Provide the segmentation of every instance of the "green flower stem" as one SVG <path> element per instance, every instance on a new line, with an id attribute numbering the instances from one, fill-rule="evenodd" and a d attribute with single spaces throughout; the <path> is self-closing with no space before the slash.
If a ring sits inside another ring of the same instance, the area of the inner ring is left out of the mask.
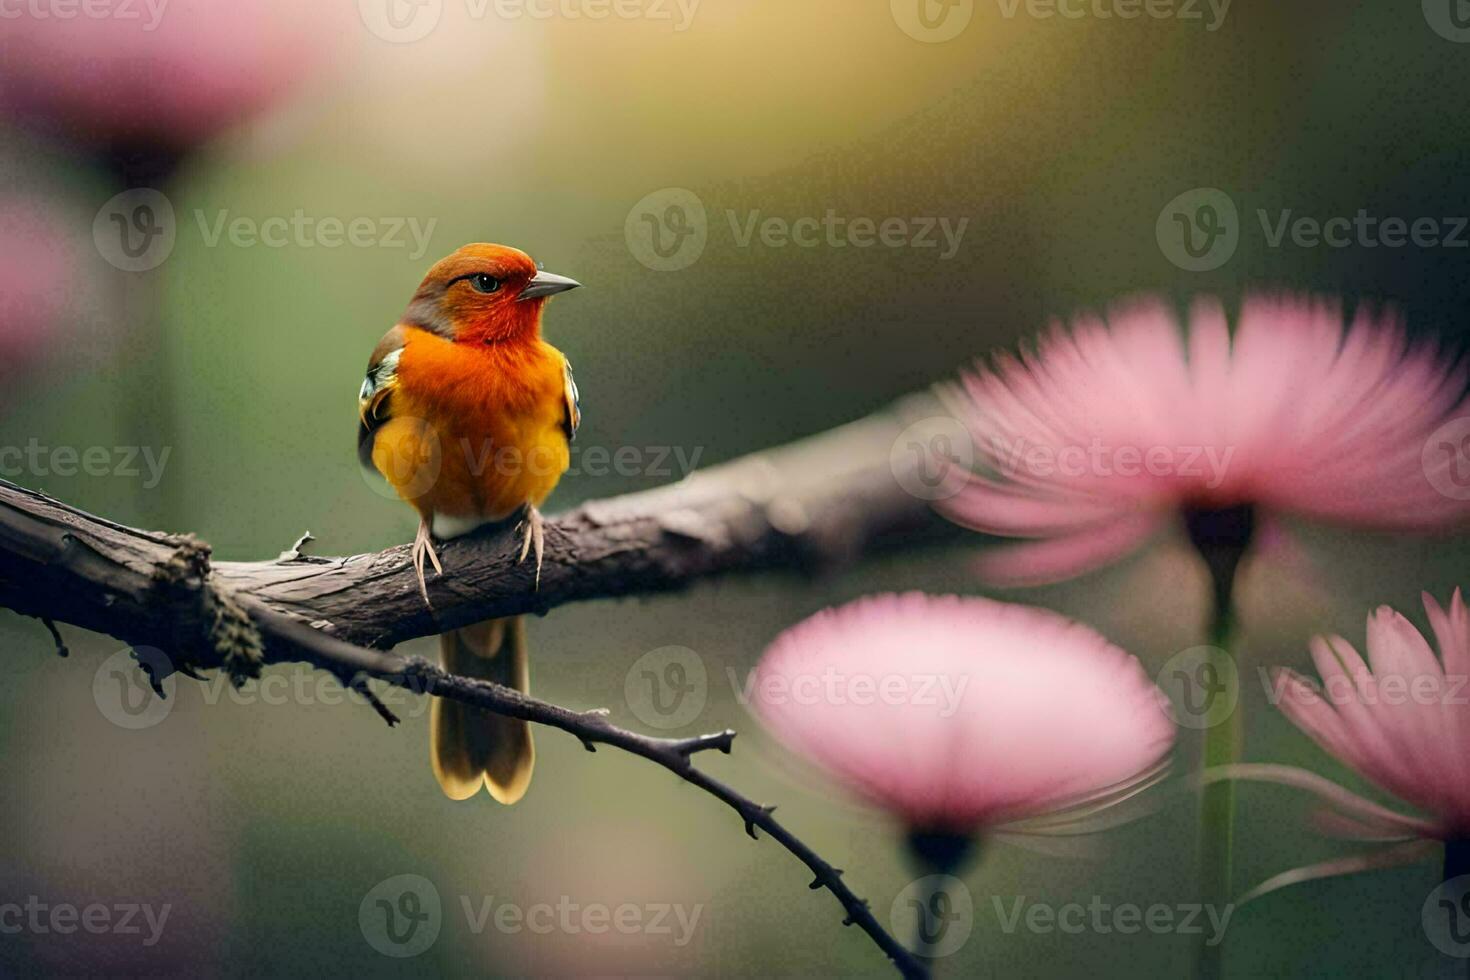
<path id="1" fill-rule="evenodd" d="M 928 880 L 920 899 L 923 905 L 918 909 L 911 949 L 914 957 L 933 971 L 940 957 L 929 955 L 932 940 L 928 933 L 931 914 L 937 915 L 941 912 L 940 899 L 945 886 L 940 876 L 957 876 L 972 866 L 977 856 L 979 842 L 973 837 L 949 831 L 925 831 L 911 828 L 906 837 L 906 850 L 914 868 Z"/>
<path id="2" fill-rule="evenodd" d="M 1239 676 L 1230 650 L 1239 637 L 1232 603 L 1236 573 L 1254 535 L 1257 514 L 1250 504 L 1244 503 L 1224 507 L 1186 510 L 1183 517 L 1186 530 L 1209 572 L 1213 603 L 1207 642 L 1211 650 L 1204 666 L 1213 668 L 1213 674 L 1203 679 L 1214 687 L 1205 693 L 1208 699 L 1223 693 L 1217 683 L 1223 679 L 1227 685 L 1238 685 Z M 1201 901 L 1222 908 L 1232 900 L 1232 862 L 1235 797 L 1233 782 L 1227 780 L 1207 786 L 1201 795 L 1199 838 Z M 1226 717 L 1216 719 L 1212 702 L 1206 700 L 1207 724 L 1202 742 L 1204 768 L 1233 764 L 1239 756 L 1243 727 L 1242 708 L 1238 701 L 1238 691 L 1227 687 L 1223 692 L 1229 701 Z M 1223 977 L 1223 943 L 1207 946 L 1202 936 L 1197 958 L 1197 975 L 1208 980 Z"/>

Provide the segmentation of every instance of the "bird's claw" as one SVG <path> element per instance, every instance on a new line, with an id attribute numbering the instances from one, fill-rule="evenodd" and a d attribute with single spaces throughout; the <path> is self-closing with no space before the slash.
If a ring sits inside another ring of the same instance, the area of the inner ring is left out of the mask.
<path id="1" fill-rule="evenodd" d="M 427 606 L 433 609 L 427 592 L 424 566 L 426 557 L 433 566 L 437 575 L 443 575 L 442 566 L 433 545 L 428 521 L 421 520 L 412 548 L 412 559 L 421 593 Z"/>
<path id="2" fill-rule="evenodd" d="M 537 508 L 528 505 L 526 515 L 517 530 L 524 529 L 522 546 L 518 562 L 524 562 L 534 548 L 536 564 L 534 589 L 539 590 L 544 550 L 544 519 Z"/>

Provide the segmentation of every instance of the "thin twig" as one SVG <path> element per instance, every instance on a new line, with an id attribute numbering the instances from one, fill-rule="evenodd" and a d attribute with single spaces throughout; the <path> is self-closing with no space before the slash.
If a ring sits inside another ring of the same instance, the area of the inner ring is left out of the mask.
<path id="1" fill-rule="evenodd" d="M 758 840 L 757 829 L 763 830 L 814 873 L 811 889 L 828 888 L 847 912 L 843 925 L 858 925 L 887 956 L 904 977 L 926 978 L 929 971 L 879 924 L 866 901 L 854 893 L 841 878 L 842 870 L 835 868 L 773 817 L 775 806 L 762 806 L 694 765 L 693 755 L 715 749 L 729 755 L 736 732 L 731 730 L 685 738 L 651 737 L 612 725 L 603 711 L 574 711 L 488 681 L 451 674 L 427 660 L 356 647 L 275 612 L 257 608 L 250 611 L 268 638 L 267 650 L 294 649 L 296 657 L 333 672 L 360 678 L 372 677 L 417 694 L 441 697 L 568 732 L 594 752 L 597 744 L 610 745 L 653 762 L 722 801 L 741 817 L 748 835 Z"/>

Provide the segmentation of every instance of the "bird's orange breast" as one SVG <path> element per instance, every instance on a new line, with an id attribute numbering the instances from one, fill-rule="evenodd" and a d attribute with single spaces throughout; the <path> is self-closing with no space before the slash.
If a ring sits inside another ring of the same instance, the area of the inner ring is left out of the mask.
<path id="1" fill-rule="evenodd" d="M 372 451 L 373 462 L 403 498 L 436 524 L 436 534 L 456 533 L 478 522 L 505 519 L 527 503 L 540 506 L 569 466 L 570 450 L 566 428 L 565 360 L 558 350 L 538 338 L 519 343 L 472 346 L 457 344 L 421 330 L 411 329 L 398 364 L 391 419 L 377 432 Z"/>

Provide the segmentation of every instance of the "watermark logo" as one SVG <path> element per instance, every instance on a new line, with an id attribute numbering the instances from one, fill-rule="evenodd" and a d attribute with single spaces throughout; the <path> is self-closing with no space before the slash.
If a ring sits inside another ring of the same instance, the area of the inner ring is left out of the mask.
<path id="1" fill-rule="evenodd" d="M 1427 897 L 1421 909 L 1421 921 L 1426 936 L 1438 950 L 1448 956 L 1460 959 L 1470 958 L 1470 875 L 1461 875 L 1442 882 Z"/>
<path id="2" fill-rule="evenodd" d="M 625 239 L 631 253 L 644 266 L 655 271 L 678 271 L 693 265 L 702 255 L 708 240 L 708 217 L 704 204 L 694 192 L 685 188 L 669 187 L 652 192 L 638 201 L 629 212 L 625 220 Z"/>
<path id="3" fill-rule="evenodd" d="M 767 214 L 758 208 L 724 208 L 723 214 L 733 248 L 865 249 L 872 248 L 933 250 L 940 261 L 952 260 L 959 251 L 970 222 L 968 217 L 890 215 L 882 216 L 846 215 L 831 207 L 821 213 L 791 216 Z M 630 211 L 625 220 L 625 238 L 631 253 L 645 266 L 656 271 L 676 271 L 689 267 L 704 253 L 712 231 L 706 205 L 694 192 L 681 188 L 665 188 L 643 197 Z"/>
<path id="4" fill-rule="evenodd" d="M 1434 32 L 1446 40 L 1457 43 L 1470 42 L 1470 3 L 1465 0 L 1420 0 L 1425 21 Z"/>
<path id="5" fill-rule="evenodd" d="M 347 704 L 366 706 L 369 702 L 360 689 L 343 686 L 334 675 L 298 665 L 265 673 L 257 678 L 247 679 L 238 688 L 225 672 L 217 671 L 198 684 L 203 703 L 214 706 L 226 701 L 241 707 L 313 706 L 320 705 L 332 707 Z M 419 717 L 428 710 L 433 698 L 426 696 L 433 688 L 432 682 L 421 683 L 410 677 L 408 689 L 395 685 L 385 686 L 374 695 L 379 703 L 394 710 L 401 717 Z"/>
<path id="6" fill-rule="evenodd" d="M 25 902 L 0 902 L 0 935 L 13 935 L 21 933 L 71 935 L 80 931 L 94 935 L 140 936 L 141 946 L 152 947 L 159 943 L 172 908 L 171 902 L 156 906 L 149 903 L 122 903 L 108 904 L 93 902 L 81 906 L 68 902 L 54 903 L 43 901 L 37 895 L 29 895 Z"/>
<path id="7" fill-rule="evenodd" d="M 156 268 L 167 260 L 175 245 L 177 231 L 173 207 L 165 194 L 150 188 L 137 188 L 114 195 L 98 210 L 93 223 L 93 241 L 100 255 L 114 267 L 127 272 L 144 272 Z"/>
<path id="8" fill-rule="evenodd" d="M 209 215 L 202 209 L 195 209 L 194 216 L 204 247 L 213 249 L 223 242 L 238 248 L 264 247 L 274 249 L 293 247 L 305 249 L 317 247 L 332 249 L 348 246 L 356 248 L 408 249 L 408 258 L 417 261 L 427 254 L 438 219 L 433 217 L 423 221 L 416 217 L 374 217 L 359 215 L 348 218 L 307 214 L 304 208 L 297 208 L 289 215 L 275 215 L 259 219 L 246 215 L 233 214 L 229 209 L 221 209 Z"/>
<path id="9" fill-rule="evenodd" d="M 0 0 L 0 20 L 12 20 L 27 16 L 37 20 L 73 21 L 79 18 L 96 21 L 105 20 L 140 22 L 142 32 L 153 32 L 158 28 L 170 0 Z"/>
<path id="10" fill-rule="evenodd" d="M 951 40 L 963 32 L 974 16 L 975 0 L 890 0 L 891 14 L 898 27 L 911 38 L 926 43 L 940 43 Z"/>
<path id="11" fill-rule="evenodd" d="M 1225 264 L 1235 253 L 1240 237 L 1239 215 L 1233 200 L 1219 188 L 1201 187 L 1186 191 L 1169 201 L 1159 213 L 1156 223 L 1156 238 L 1161 251 L 1170 262 L 1184 270 L 1198 272 L 1214 270 Z"/>
<path id="12" fill-rule="evenodd" d="M 422 39 L 434 30 L 441 18 L 443 10 L 443 0 L 358 0 L 359 15 L 368 31 L 380 39 L 395 44 L 411 43 Z"/>
<path id="13" fill-rule="evenodd" d="M 911 949 L 926 958 L 941 958 L 955 953 L 968 941 L 974 925 L 974 905 L 972 895 L 963 881 L 950 875 L 936 874 L 918 879 L 908 884 L 895 898 L 890 910 L 889 923 L 894 934 L 901 937 L 912 937 Z"/>
<path id="14" fill-rule="evenodd" d="M 848 217 L 829 207 L 822 216 L 808 215 L 791 218 L 778 215 L 764 215 L 760 209 L 748 209 L 743 215 L 733 209 L 726 209 L 725 215 L 735 247 L 746 249 L 758 242 L 763 247 L 777 249 L 793 246 L 808 249 L 822 247 L 837 249 L 850 247 L 862 249 L 881 245 L 886 248 L 938 249 L 939 261 L 951 260 L 958 252 L 969 224 L 968 216 L 953 220 L 948 217 L 891 215 L 881 218 L 862 216 Z"/>
<path id="15" fill-rule="evenodd" d="M 438 218 L 318 215 L 297 207 L 290 215 L 273 215 L 260 218 L 238 214 L 226 208 L 210 212 L 194 208 L 193 216 L 203 247 L 213 249 L 225 245 L 241 248 L 365 248 L 402 249 L 415 261 L 427 254 Z M 170 199 L 157 190 L 144 188 L 127 191 L 113 197 L 98 211 L 93 224 L 93 240 L 99 252 L 111 265 L 128 272 L 144 272 L 158 267 L 173 253 L 179 230 Z"/>
<path id="16" fill-rule="evenodd" d="M 991 903 L 1003 933 L 1010 935 L 1023 927 L 1027 933 L 1042 935 L 1121 934 L 1190 935 L 1203 937 L 1205 946 L 1217 946 L 1225 937 L 1235 906 L 1194 903 L 1137 905 L 1133 903 L 1113 904 L 1094 894 L 1088 903 L 1070 902 L 1058 906 L 1042 902 L 1028 902 L 1026 895 L 1016 896 L 1009 902 L 998 895 L 991 898 Z"/>
<path id="17" fill-rule="evenodd" d="M 1229 719 L 1235 710 L 1240 697 L 1240 681 L 1238 668 L 1228 651 L 1212 646 L 1194 646 L 1178 652 L 1167 660 L 1156 676 L 1157 687 L 1168 696 L 1168 708 L 1175 722 L 1180 726 L 1193 729 L 1208 729 Z"/>
<path id="18" fill-rule="evenodd" d="M 1288 242 L 1296 248 L 1307 249 L 1322 247 L 1337 249 L 1356 247 L 1367 249 L 1403 247 L 1407 244 L 1417 248 L 1465 248 L 1470 245 L 1465 233 L 1470 220 L 1463 216 L 1422 216 L 1411 219 L 1394 216 L 1380 217 L 1361 207 L 1352 217 L 1340 215 L 1320 219 L 1309 215 L 1295 215 L 1294 209 L 1282 208 L 1272 214 L 1265 209 L 1257 209 L 1257 217 L 1268 248 L 1278 249 Z"/>
<path id="19" fill-rule="evenodd" d="M 160 650 L 150 647 L 120 649 L 105 659 L 94 674 L 92 688 L 94 701 L 102 715 L 109 721 L 123 729 L 140 730 L 156 726 L 168 716 L 175 702 L 176 680 L 169 658 Z M 163 694 L 155 690 L 152 678 L 163 677 L 158 686 Z"/>
<path id="20" fill-rule="evenodd" d="M 1257 671 L 1268 703 L 1278 706 L 1288 699 L 1307 704 L 1325 703 L 1335 706 L 1375 706 L 1462 707 L 1470 704 L 1470 676 L 1453 672 L 1441 673 L 1437 670 L 1414 674 L 1383 671 L 1362 675 L 1336 674 L 1321 681 L 1309 676 L 1296 675 L 1286 671 L 1258 667 Z"/>
<path id="21" fill-rule="evenodd" d="M 420 955 L 434 944 L 441 930 L 443 916 L 440 896 L 433 883 L 423 876 L 412 874 L 399 874 L 378 883 L 364 897 L 359 908 L 359 924 L 363 937 L 373 949 L 386 956 L 398 958 L 408 958 Z"/>
<path id="22" fill-rule="evenodd" d="M 445 443 L 435 426 L 422 419 L 405 416 L 395 417 L 373 435 L 372 466 L 360 468 L 365 481 L 374 492 L 386 498 L 414 500 L 429 492 L 441 477 L 446 461 L 455 473 L 479 480 L 495 473 L 512 480 L 528 475 L 538 477 L 616 477 L 656 480 L 681 479 L 696 470 L 705 447 L 610 445 L 575 443 L 566 448 L 547 442 L 527 448 L 460 436 Z M 5 448 L 0 446 L 0 474 L 4 473 Z M 371 382 L 365 382 L 363 392 L 371 398 Z"/>
<path id="23" fill-rule="evenodd" d="M 703 660 L 694 650 L 673 644 L 650 651 L 636 660 L 626 675 L 624 691 L 626 703 L 637 718 L 648 726 L 661 730 L 676 729 L 692 723 L 703 711 L 708 699 L 708 676 Z"/>
<path id="24" fill-rule="evenodd" d="M 1459 500 L 1470 500 L 1470 416 L 1452 419 L 1435 430 L 1426 441 L 1421 451 L 1421 463 L 1426 477 L 1435 490 L 1449 498 Z"/>
<path id="25" fill-rule="evenodd" d="M 1022 11 L 1031 18 L 1045 20 L 1056 18 L 1075 21 L 1085 19 L 1109 20 L 1113 19 L 1132 20 L 1142 17 L 1157 20 L 1202 21 L 1206 32 L 1214 32 L 1223 25 L 1232 0 L 1107 0 L 996 0 L 1003 17 L 1009 20 Z M 1205 19 L 1208 10 L 1209 20 Z"/>
<path id="26" fill-rule="evenodd" d="M 953 497 L 967 486 L 974 463 L 974 448 L 969 431 L 959 420 L 949 416 L 933 416 L 911 424 L 896 439 L 890 450 L 890 468 L 898 484 L 908 493 L 920 499 L 934 501 Z"/>
<path id="27" fill-rule="evenodd" d="M 1323 217 L 1297 213 L 1294 208 L 1256 208 L 1255 216 L 1263 244 L 1267 249 L 1398 249 L 1403 247 L 1457 249 L 1470 248 L 1470 217 L 1450 215 L 1406 217 L 1371 213 L 1367 208 L 1360 208 L 1352 215 L 1342 214 Z M 1244 231 L 1237 208 L 1230 196 L 1215 188 L 1197 188 L 1176 197 L 1163 208 L 1156 224 L 1156 236 L 1161 250 L 1172 263 L 1189 271 L 1209 271 L 1229 262 Z"/>
<path id="28" fill-rule="evenodd" d="M 769 707 L 792 705 L 800 707 L 831 706 L 835 707 L 879 705 L 919 709 L 946 719 L 953 716 L 961 709 L 971 679 L 970 675 L 890 672 L 892 673 L 848 672 L 829 666 L 819 673 L 750 672 L 742 685 L 735 669 L 727 666 L 726 672 L 737 701 L 747 707 L 756 702 Z"/>
<path id="29" fill-rule="evenodd" d="M 565 895 L 559 896 L 555 903 L 543 901 L 524 905 L 516 902 L 499 900 L 493 895 L 480 896 L 477 903 L 468 895 L 461 895 L 460 902 L 468 930 L 478 936 L 492 923 L 497 931 L 507 934 L 528 932 L 538 936 L 558 932 L 570 935 L 618 933 L 622 935 L 668 936 L 675 947 L 683 948 L 692 941 L 704 909 L 704 904 L 653 903 L 641 904 L 626 902 L 613 906 L 600 902 L 583 903 Z"/>
<path id="30" fill-rule="evenodd" d="M 393 418 L 373 435 L 372 462 L 376 472 L 371 472 L 365 467 L 359 468 L 364 481 L 374 493 L 389 499 L 415 500 L 429 492 L 438 482 L 444 462 L 442 443 L 436 427 L 425 420 L 410 415 Z"/>
<path id="31" fill-rule="evenodd" d="M 1094 435 L 1084 447 L 1080 442 L 1059 446 L 1046 443 L 1028 444 L 1023 437 L 1012 442 L 1000 435 L 991 439 L 990 454 L 1006 477 L 1013 480 L 1022 477 L 1043 479 L 1097 477 L 1136 478 L 1145 475 L 1158 478 L 1183 478 L 1213 490 L 1223 483 L 1236 448 L 1198 445 L 1108 445 Z"/>
<path id="32" fill-rule="evenodd" d="M 167 446 L 156 452 L 153 447 L 123 446 L 112 447 L 102 446 L 48 446 L 32 436 L 25 445 L 0 446 L 0 476 L 10 477 L 27 476 L 42 478 L 54 477 L 67 478 L 83 475 L 90 477 L 142 478 L 142 489 L 153 490 L 161 483 L 172 449 Z"/>

